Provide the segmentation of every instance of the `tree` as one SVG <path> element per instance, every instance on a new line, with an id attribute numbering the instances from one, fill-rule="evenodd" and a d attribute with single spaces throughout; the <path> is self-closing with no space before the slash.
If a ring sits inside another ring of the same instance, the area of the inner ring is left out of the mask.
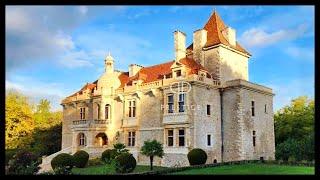
<path id="1" fill-rule="evenodd" d="M 162 144 L 159 142 L 155 140 L 149 141 L 145 141 L 143 147 L 142 145 L 141 152 L 142 154 L 150 157 L 150 169 L 152 172 L 153 168 L 153 160 L 154 156 L 158 156 L 158 157 L 162 158 L 164 154 Z"/>
<path id="2" fill-rule="evenodd" d="M 130 151 L 128 149 L 124 149 L 127 147 L 123 144 L 121 143 L 116 143 L 115 145 L 114 143 L 114 148 L 116 151 L 116 156 L 117 156 L 123 153 L 127 153 Z"/>
<path id="3" fill-rule="evenodd" d="M 62 118 L 62 114 L 61 112 L 55 112 L 53 113 L 49 110 L 51 109 L 50 105 L 50 101 L 46 99 L 42 99 L 39 101 L 39 105 L 38 103 L 36 111 L 34 114 L 35 120 L 35 124 L 36 128 L 43 129 L 45 129 L 55 125 L 58 123 L 60 123 Z M 60 116 L 61 114 L 61 117 L 58 116 Z"/>
<path id="4" fill-rule="evenodd" d="M 314 160 L 314 100 L 308 99 L 308 96 L 301 96 L 297 98 L 292 100 L 290 105 L 286 106 L 275 113 L 274 117 L 275 123 L 275 130 L 276 152 L 276 159 L 288 160 L 290 156 L 292 158 L 299 160 Z"/>
<path id="5" fill-rule="evenodd" d="M 34 123 L 31 104 L 28 102 L 28 98 L 19 93 L 15 91 L 9 91 L 6 96 L 5 109 L 5 122 L 6 120 L 5 129 L 5 148 L 8 149 L 24 148 L 28 146 L 32 140 L 31 136 L 34 129 Z"/>

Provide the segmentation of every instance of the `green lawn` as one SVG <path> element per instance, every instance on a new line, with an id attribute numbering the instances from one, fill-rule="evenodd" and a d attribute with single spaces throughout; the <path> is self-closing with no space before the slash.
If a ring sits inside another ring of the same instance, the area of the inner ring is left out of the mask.
<path id="1" fill-rule="evenodd" d="M 228 165 L 215 167 L 211 167 L 198 169 L 193 169 L 177 172 L 171 174 L 178 175 L 230 175 L 234 174 L 249 175 L 254 175 L 258 174 L 267 175 L 275 175 L 304 174 L 311 174 L 309 175 L 315 174 L 315 167 L 297 166 L 279 165 L 263 164 L 243 164 L 241 165 Z"/>
<path id="2" fill-rule="evenodd" d="M 72 171 L 74 174 L 85 175 L 101 175 L 110 174 L 114 174 L 115 172 L 114 168 L 110 165 L 98 165 L 96 166 L 92 166 L 84 168 L 73 168 Z M 145 172 L 150 170 L 150 168 L 149 166 L 145 166 L 137 165 L 133 173 L 138 172 Z M 165 167 L 154 166 L 154 170 L 159 170 L 167 168 Z"/>

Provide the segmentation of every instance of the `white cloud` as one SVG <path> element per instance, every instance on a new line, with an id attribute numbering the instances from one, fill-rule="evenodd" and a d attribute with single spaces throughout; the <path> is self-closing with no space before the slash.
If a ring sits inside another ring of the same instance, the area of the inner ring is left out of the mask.
<path id="1" fill-rule="evenodd" d="M 265 47 L 282 41 L 293 40 L 298 38 L 302 36 L 306 33 L 307 29 L 307 27 L 305 24 L 301 24 L 301 25 L 294 29 L 280 29 L 276 31 L 272 32 L 266 32 L 264 29 L 260 28 L 252 28 L 246 31 L 241 35 L 240 40 L 245 46 L 250 47 Z"/>
<path id="2" fill-rule="evenodd" d="M 89 67 L 94 65 L 90 62 L 92 59 L 86 52 L 82 51 L 71 51 L 61 57 L 59 60 L 60 64 L 61 64 L 69 68 L 85 67 Z"/>
<path id="3" fill-rule="evenodd" d="M 302 78 L 290 80 L 284 80 L 281 82 L 271 82 L 266 84 L 266 86 L 272 88 L 274 93 L 275 93 L 274 100 L 274 111 L 276 111 L 280 109 L 286 105 L 289 105 L 292 99 L 296 98 L 300 96 L 306 95 L 312 98 L 314 98 L 314 87 L 315 89 L 314 82 L 314 77 L 304 77 L 306 78 Z"/>
<path id="4" fill-rule="evenodd" d="M 292 57 L 296 59 L 300 59 L 304 61 L 314 62 L 315 60 L 314 54 L 315 54 L 314 48 L 298 47 L 289 47 L 285 49 L 285 52 Z"/>

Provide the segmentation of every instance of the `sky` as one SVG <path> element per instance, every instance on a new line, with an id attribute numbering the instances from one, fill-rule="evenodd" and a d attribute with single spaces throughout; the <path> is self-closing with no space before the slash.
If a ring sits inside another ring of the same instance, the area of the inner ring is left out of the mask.
<path id="1" fill-rule="evenodd" d="M 53 110 L 62 110 L 60 103 L 62 99 L 77 91 L 88 82 L 93 82 L 101 76 L 104 70 L 104 59 L 110 51 L 115 61 L 115 68 L 122 71 L 128 71 L 128 66 L 133 63 L 145 66 L 157 64 L 174 59 L 174 50 L 173 31 L 180 30 L 187 34 L 187 46 L 192 43 L 193 31 L 203 28 L 213 11 L 216 10 L 226 25 L 236 29 L 236 40 L 253 55 L 249 60 L 249 81 L 273 88 L 274 96 L 274 107 L 275 111 L 288 104 L 294 98 L 304 95 L 314 98 L 314 66 L 315 62 L 314 51 L 314 6 L 6 6 L 5 11 L 6 54 L 5 58 L 6 76 L 5 81 L 6 91 L 14 89 L 28 96 L 32 103 L 36 103 L 42 98 L 50 99 Z"/>

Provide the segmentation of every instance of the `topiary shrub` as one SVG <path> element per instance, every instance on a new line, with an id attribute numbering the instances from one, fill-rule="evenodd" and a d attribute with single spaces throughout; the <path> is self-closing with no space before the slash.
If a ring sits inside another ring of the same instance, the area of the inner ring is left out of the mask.
<path id="1" fill-rule="evenodd" d="M 61 171 L 59 170 L 63 169 L 63 171 L 71 171 L 71 170 L 73 167 L 73 156 L 69 154 L 65 153 L 60 153 L 62 154 L 59 154 L 52 159 L 51 163 L 52 169 L 56 172 L 57 170 Z"/>
<path id="2" fill-rule="evenodd" d="M 102 162 L 101 158 L 93 158 L 95 159 L 91 159 L 89 160 L 87 165 L 89 166 L 93 166 L 102 165 L 105 163 L 103 162 Z"/>
<path id="3" fill-rule="evenodd" d="M 194 148 L 196 149 L 193 149 L 188 153 L 187 158 L 188 156 L 188 160 L 190 164 L 191 165 L 198 165 L 205 164 L 207 159 L 207 155 L 205 151 L 201 149 L 198 148 Z"/>
<path id="4" fill-rule="evenodd" d="M 84 168 L 87 164 L 89 159 L 89 155 L 86 151 L 80 150 L 81 151 L 77 151 L 73 156 L 73 165 L 76 167 L 80 168 Z"/>
<path id="5" fill-rule="evenodd" d="M 41 162 L 39 161 L 37 156 L 30 152 L 25 150 L 22 150 L 13 156 L 11 160 L 9 160 L 8 165 L 9 166 L 8 169 L 7 173 L 10 174 L 14 174 L 29 175 L 36 174 L 40 168 L 39 165 Z"/>
<path id="6" fill-rule="evenodd" d="M 109 164 L 113 161 L 111 160 L 114 160 L 117 155 L 117 150 L 115 149 L 108 149 L 106 150 L 102 153 L 101 160 L 106 163 Z"/>
<path id="7" fill-rule="evenodd" d="M 119 155 L 115 158 L 115 169 L 117 173 L 129 173 L 133 171 L 135 169 L 136 165 L 136 160 L 133 156 L 132 154 L 128 153 L 123 153 Z"/>

